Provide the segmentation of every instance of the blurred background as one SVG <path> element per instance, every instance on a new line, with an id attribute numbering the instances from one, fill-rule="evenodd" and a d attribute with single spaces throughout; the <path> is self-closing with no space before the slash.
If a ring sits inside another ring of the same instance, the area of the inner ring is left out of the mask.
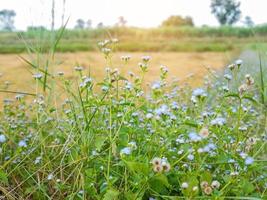
<path id="1" fill-rule="evenodd" d="M 91 75 L 100 80 L 103 76 L 107 65 L 98 47 L 98 42 L 107 39 L 118 38 L 119 42 L 112 57 L 114 67 L 119 68 L 124 75 L 130 71 L 138 73 L 138 63 L 143 55 L 151 55 L 150 74 L 145 79 L 150 82 L 158 78 L 161 64 L 167 66 L 172 77 L 177 77 L 182 82 L 186 81 L 195 86 L 201 85 L 208 69 L 220 71 L 233 60 L 240 57 L 254 59 L 258 58 L 254 52 L 261 51 L 266 52 L 267 46 L 267 29 L 266 0 L 260 0 L 135 0 L 99 0 L 95 1 L 75 0 L 1 0 L 0 6 L 0 81 L 2 89 L 18 90 L 18 87 L 27 91 L 34 91 L 32 76 L 33 72 L 29 73 L 29 61 L 40 69 L 47 69 L 48 63 L 53 73 L 64 72 L 67 78 L 73 78 L 73 67 L 79 65 L 90 71 Z M 131 55 L 131 60 L 127 67 L 122 65 L 121 59 L 122 55 Z M 51 53 L 57 52 L 51 60 Z"/>

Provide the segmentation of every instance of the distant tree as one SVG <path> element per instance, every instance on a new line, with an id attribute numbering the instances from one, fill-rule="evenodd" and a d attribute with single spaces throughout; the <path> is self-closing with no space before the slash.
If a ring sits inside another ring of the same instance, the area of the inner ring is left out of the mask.
<path id="1" fill-rule="evenodd" d="M 254 25 L 254 23 L 251 17 L 250 16 L 246 16 L 243 22 L 245 26 L 249 27 L 253 27 Z"/>
<path id="2" fill-rule="evenodd" d="M 15 29 L 14 22 L 14 18 L 16 15 L 15 11 L 13 10 L 9 10 L 5 9 L 0 11 L 0 27 L 2 30 L 11 31 Z"/>
<path id="3" fill-rule="evenodd" d="M 47 29 L 43 26 L 28 26 L 27 29 L 27 31 L 46 31 Z"/>
<path id="4" fill-rule="evenodd" d="M 91 29 L 92 27 L 92 20 L 88 19 L 86 23 L 86 27 L 87 29 Z"/>
<path id="5" fill-rule="evenodd" d="M 241 5 L 240 1 L 232 0 L 212 0 L 211 3 L 211 10 L 212 14 L 214 14 L 218 21 L 221 25 L 232 25 L 235 23 L 240 20 L 241 14 L 240 5 Z"/>
<path id="6" fill-rule="evenodd" d="M 181 26 L 194 26 L 194 24 L 192 18 L 188 16 L 184 18 L 180 16 L 170 16 L 169 18 L 163 21 L 161 26 L 165 27 L 170 26 L 174 26 L 176 27 Z"/>
<path id="7" fill-rule="evenodd" d="M 104 27 L 104 24 L 101 22 L 97 24 L 97 28 L 100 29 Z"/>
<path id="8" fill-rule="evenodd" d="M 85 21 L 82 19 L 78 19 L 76 22 L 75 29 L 84 29 L 85 27 Z"/>
<path id="9" fill-rule="evenodd" d="M 123 16 L 119 16 L 121 17 L 118 17 L 118 21 L 116 25 L 121 27 L 125 27 L 127 23 L 127 22 Z"/>

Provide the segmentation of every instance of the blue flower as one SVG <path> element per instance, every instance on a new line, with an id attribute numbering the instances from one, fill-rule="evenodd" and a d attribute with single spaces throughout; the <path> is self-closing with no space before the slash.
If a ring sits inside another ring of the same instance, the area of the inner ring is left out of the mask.
<path id="1" fill-rule="evenodd" d="M 247 157 L 245 160 L 245 165 L 250 165 L 254 163 L 254 159 L 251 157 Z"/>
<path id="2" fill-rule="evenodd" d="M 6 138 L 5 135 L 1 134 L 0 137 L 0 143 L 2 143 L 6 142 Z"/>

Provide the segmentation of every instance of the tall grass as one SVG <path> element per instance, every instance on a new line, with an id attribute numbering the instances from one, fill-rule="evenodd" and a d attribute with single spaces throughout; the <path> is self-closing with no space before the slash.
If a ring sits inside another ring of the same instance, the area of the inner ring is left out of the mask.
<path id="1" fill-rule="evenodd" d="M 122 76 L 112 63 L 112 51 L 119 47 L 117 40 L 110 39 L 97 44 L 107 64 L 105 79 L 99 82 L 80 66 L 75 66 L 76 77 L 72 80 L 65 79 L 64 74 L 56 74 L 51 64 L 55 59 L 54 55 L 59 39 L 65 37 L 59 32 L 57 39 L 52 41 L 48 52 L 42 47 L 27 46 L 28 51 L 32 56 L 32 60 L 21 59 L 27 62 L 36 81 L 36 92 L 32 99 L 28 94 L 18 94 L 14 99 L 7 99 L 0 114 L 0 190 L 6 199 L 135 199 L 260 199 L 266 198 L 266 130 L 262 120 L 264 103 L 261 99 L 262 89 L 266 86 L 257 78 L 257 74 L 243 75 L 249 68 L 240 62 L 230 65 L 224 73 L 228 74 L 221 79 L 217 73 L 208 69 L 205 86 L 193 90 L 189 85 L 175 81 L 167 82 L 168 70 L 166 66 L 162 66 L 159 78 L 145 89 L 143 83 L 150 68 L 150 56 L 140 57 L 139 73 Z M 131 62 L 130 56 L 123 56 L 122 63 L 126 68 Z M 261 78 L 267 65 L 261 65 Z"/>

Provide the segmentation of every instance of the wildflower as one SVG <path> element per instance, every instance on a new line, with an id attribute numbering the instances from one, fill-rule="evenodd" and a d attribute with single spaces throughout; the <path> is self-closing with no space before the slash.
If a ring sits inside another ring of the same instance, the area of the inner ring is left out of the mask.
<path id="1" fill-rule="evenodd" d="M 63 76 L 64 74 L 65 73 L 60 71 L 58 72 L 57 73 L 58 76 Z"/>
<path id="2" fill-rule="evenodd" d="M 212 188 L 208 186 L 209 187 L 205 187 L 204 189 L 204 193 L 208 195 L 210 195 L 212 192 Z"/>
<path id="3" fill-rule="evenodd" d="M 214 180 L 213 182 L 212 180 L 211 187 L 214 189 L 219 189 L 220 185 L 220 182 L 216 180 Z"/>
<path id="4" fill-rule="evenodd" d="M 185 189 L 189 187 L 187 186 L 189 186 L 187 182 L 183 182 L 181 185 L 182 188 Z"/>
<path id="5" fill-rule="evenodd" d="M 231 64 L 229 65 L 228 66 L 228 67 L 231 71 L 235 69 L 236 65 L 237 64 Z"/>
<path id="6" fill-rule="evenodd" d="M 138 63 L 138 65 L 141 69 L 142 71 L 146 71 L 148 67 L 149 66 L 145 63 Z"/>
<path id="7" fill-rule="evenodd" d="M 194 90 L 192 94 L 192 96 L 199 97 L 206 97 L 207 95 L 207 94 L 204 89 L 200 88 L 198 88 Z"/>
<path id="8" fill-rule="evenodd" d="M 161 165 L 161 158 L 155 157 L 156 158 L 152 158 L 154 159 L 150 162 L 154 165 Z"/>
<path id="9" fill-rule="evenodd" d="M 188 160 L 192 160 L 191 161 L 194 159 L 194 155 L 190 154 L 187 156 Z"/>
<path id="10" fill-rule="evenodd" d="M 225 74 L 224 77 L 226 80 L 230 81 L 232 78 L 233 77 L 229 74 Z"/>
<path id="11" fill-rule="evenodd" d="M 5 143 L 6 142 L 6 138 L 5 135 L 1 134 L 0 137 L 0 143 Z"/>
<path id="12" fill-rule="evenodd" d="M 163 74 L 169 73 L 168 72 L 168 68 L 166 66 L 162 65 L 161 65 L 160 69 Z"/>
<path id="13" fill-rule="evenodd" d="M 151 113 L 147 113 L 146 116 L 147 119 L 151 119 L 153 116 L 153 114 Z"/>
<path id="14" fill-rule="evenodd" d="M 121 56 L 121 60 L 127 62 L 130 60 L 131 56 L 129 55 L 125 55 L 127 56 Z"/>
<path id="15" fill-rule="evenodd" d="M 149 60 L 150 62 L 151 56 L 142 56 L 142 58 L 143 62 L 147 63 Z"/>
<path id="16" fill-rule="evenodd" d="M 51 172 L 49 175 L 48 173 L 47 180 L 51 180 L 55 177 L 54 176 Z"/>
<path id="17" fill-rule="evenodd" d="M 239 68 L 243 63 L 244 62 L 240 59 L 239 59 L 235 61 L 235 63 L 238 67 Z"/>
<path id="18" fill-rule="evenodd" d="M 205 188 L 209 186 L 207 185 L 209 185 L 207 181 L 202 181 L 200 184 L 201 188 L 204 189 Z"/>
<path id="19" fill-rule="evenodd" d="M 36 158 L 34 162 L 36 164 L 40 163 L 40 162 L 42 158 L 43 157 L 40 156 L 36 157 Z"/>
<path id="20" fill-rule="evenodd" d="M 246 80 L 246 84 L 249 86 L 253 85 L 254 84 L 254 80 L 251 76 L 250 74 L 246 74 L 245 76 Z"/>
<path id="21" fill-rule="evenodd" d="M 35 79 L 40 79 L 44 76 L 40 73 L 36 73 L 38 74 L 34 74 L 33 77 Z"/>
<path id="22" fill-rule="evenodd" d="M 156 165 L 154 166 L 153 167 L 153 171 L 158 173 L 163 171 L 163 167 L 160 165 Z"/>
<path id="23" fill-rule="evenodd" d="M 132 151 L 130 147 L 126 147 L 122 149 L 121 149 L 120 153 L 121 155 L 125 154 L 126 155 L 130 155 Z"/>
<path id="24" fill-rule="evenodd" d="M 204 127 L 200 130 L 199 135 L 203 138 L 207 138 L 209 136 L 209 132 L 208 128 Z"/>
<path id="25" fill-rule="evenodd" d="M 101 51 L 107 56 L 110 54 L 111 50 L 110 48 L 102 48 Z"/>
<path id="26" fill-rule="evenodd" d="M 27 144 L 25 140 L 21 140 L 20 142 L 19 140 L 18 146 L 21 147 L 27 147 Z"/>
<path id="27" fill-rule="evenodd" d="M 240 94 L 242 94 L 246 91 L 248 90 L 248 85 L 247 84 L 243 84 L 239 86 L 238 90 Z"/>
<path id="28" fill-rule="evenodd" d="M 169 163 L 164 161 L 165 162 L 162 162 L 163 171 L 168 172 L 170 171 L 171 167 Z"/>
<path id="29" fill-rule="evenodd" d="M 197 191 L 198 190 L 198 186 L 194 186 L 192 189 L 193 191 Z"/>
<path id="30" fill-rule="evenodd" d="M 201 137 L 197 134 L 195 132 L 191 132 L 190 134 L 189 132 L 189 137 L 191 141 L 196 142 L 201 140 Z"/>
<path id="31" fill-rule="evenodd" d="M 153 89 L 151 90 L 156 90 L 161 88 L 161 83 L 159 82 L 154 82 L 151 87 Z"/>
<path id="32" fill-rule="evenodd" d="M 216 125 L 221 126 L 225 124 L 226 122 L 225 118 L 219 117 L 218 117 L 214 119 L 210 122 L 211 124 L 212 125 Z"/>
<path id="33" fill-rule="evenodd" d="M 251 157 L 247 157 L 245 160 L 245 165 L 250 165 L 254 163 L 254 159 Z"/>
<path id="34" fill-rule="evenodd" d="M 75 66 L 74 69 L 76 71 L 83 71 L 84 68 L 81 66 Z"/>

